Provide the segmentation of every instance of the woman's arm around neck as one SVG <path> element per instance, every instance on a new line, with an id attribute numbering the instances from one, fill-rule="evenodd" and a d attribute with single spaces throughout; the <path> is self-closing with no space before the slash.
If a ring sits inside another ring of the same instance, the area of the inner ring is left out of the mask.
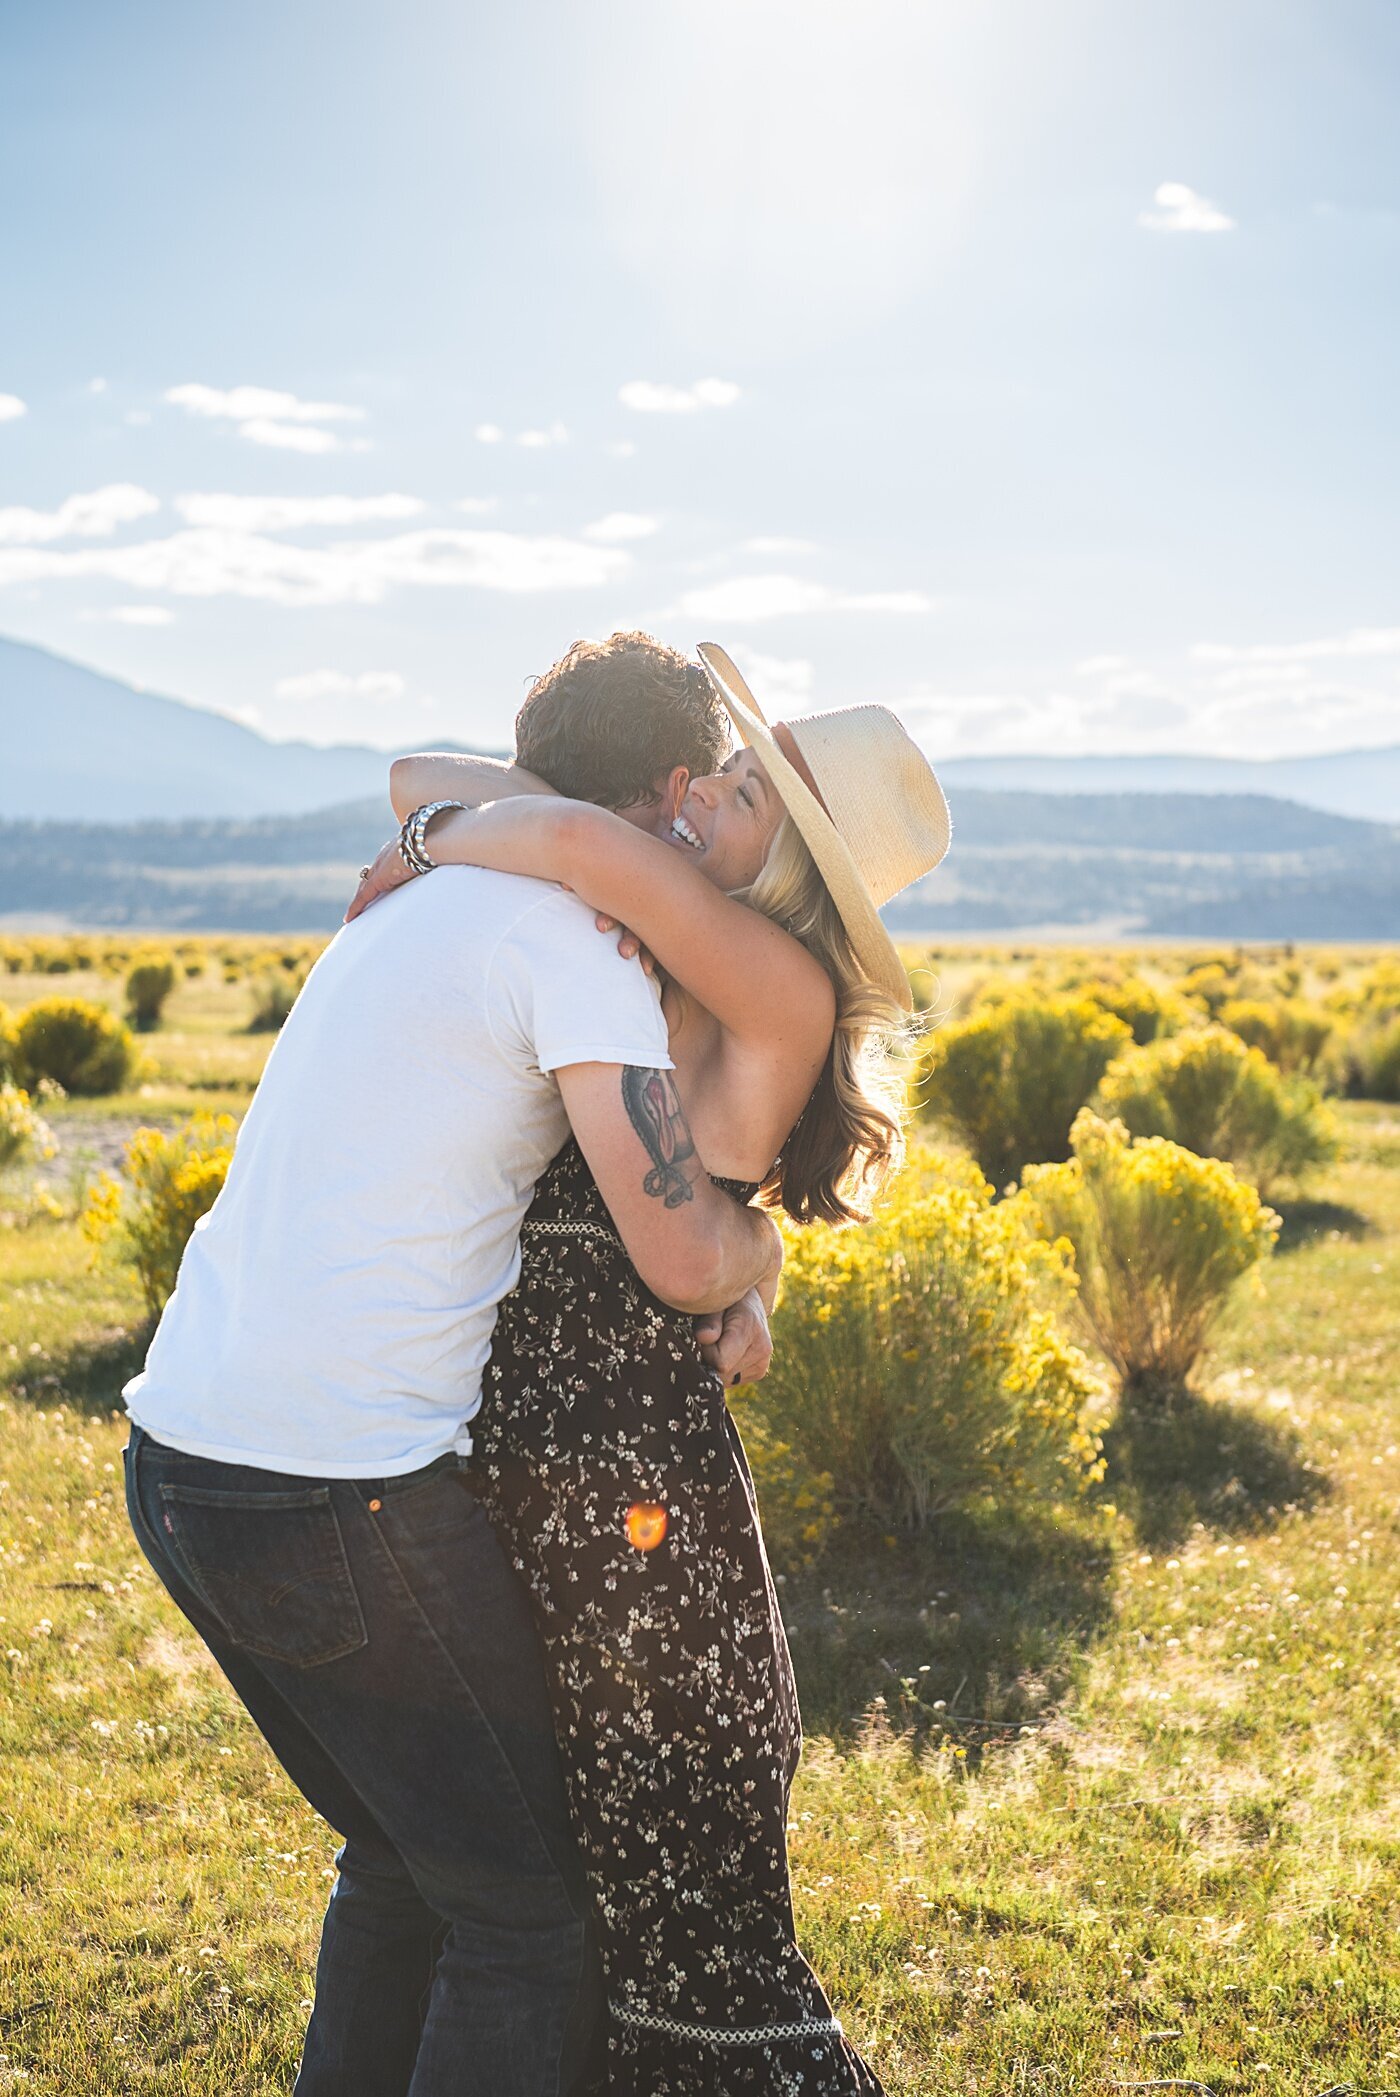
<path id="1" fill-rule="evenodd" d="M 486 803 L 524 795 L 553 796 L 555 790 L 533 774 L 509 760 L 461 753 L 442 752 L 404 755 L 395 759 L 390 766 L 390 796 L 396 817 L 402 822 L 416 809 L 434 800 L 451 799 L 474 809 Z"/>

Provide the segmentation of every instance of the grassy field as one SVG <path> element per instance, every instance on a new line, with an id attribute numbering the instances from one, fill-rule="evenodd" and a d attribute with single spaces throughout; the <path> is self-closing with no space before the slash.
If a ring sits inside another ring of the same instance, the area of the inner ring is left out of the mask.
<path id="1" fill-rule="evenodd" d="M 790 1829 L 799 1918 L 808 1951 L 894 2097 L 1085 2090 L 1185 2078 L 1217 2092 L 1400 2088 L 1400 1422 L 1395 1305 L 1400 1302 L 1400 1110 L 1345 1105 L 1346 1154 L 1307 1202 L 1288 1210 L 1280 1253 L 1230 1315 L 1196 1399 L 1165 1420 L 1107 1418 L 1109 1469 L 1097 1502 L 1070 1523 L 1027 1508 L 864 1555 L 855 1546 L 784 1589 L 810 1736 Z M 139 1095 L 55 1109 L 66 1158 L 48 1169 L 62 1217 L 11 1201 L 0 1261 L 0 2086 L 65 2097 L 115 2092 L 285 2093 L 292 2080 L 335 1841 L 291 1789 L 137 1554 L 122 1507 L 117 1393 L 143 1346 L 135 1285 L 91 1268 L 71 1200 L 87 1164 L 138 1119 L 246 1103 L 268 1043 L 235 1032 L 247 992 L 201 979 L 178 992 Z M 9 981 L 8 1002 L 57 986 Z"/>

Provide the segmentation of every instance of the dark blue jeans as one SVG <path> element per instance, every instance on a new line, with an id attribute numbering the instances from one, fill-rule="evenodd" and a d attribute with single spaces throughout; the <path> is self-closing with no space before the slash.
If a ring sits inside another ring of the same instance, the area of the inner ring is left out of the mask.
<path id="1" fill-rule="evenodd" d="M 294 2097 L 563 2097 L 585 2073 L 602 1997 L 586 1891 L 571 1831 L 544 1673 L 528 1602 L 454 1456 L 408 1476 L 375 1481 L 314 1480 L 177 1453 L 134 1426 L 126 1453 L 127 1503 L 137 1539 L 161 1581 L 207 1645 L 292 1781 L 344 1840 L 322 1934 L 314 2001 Z"/>

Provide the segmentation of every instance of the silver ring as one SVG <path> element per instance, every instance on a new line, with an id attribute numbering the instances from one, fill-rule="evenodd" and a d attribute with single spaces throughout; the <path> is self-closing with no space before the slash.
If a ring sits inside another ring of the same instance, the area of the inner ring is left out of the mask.
<path id="1" fill-rule="evenodd" d="M 369 863 L 361 867 L 359 878 L 362 881 L 368 878 L 372 870 L 372 866 Z"/>

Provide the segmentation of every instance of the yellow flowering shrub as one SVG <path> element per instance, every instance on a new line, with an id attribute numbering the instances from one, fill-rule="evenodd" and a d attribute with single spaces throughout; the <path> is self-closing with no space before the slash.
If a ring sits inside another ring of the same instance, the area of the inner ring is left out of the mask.
<path id="1" fill-rule="evenodd" d="M 1134 1041 L 1138 1045 L 1179 1031 L 1196 1021 L 1197 1014 L 1184 999 L 1171 991 L 1160 991 L 1135 976 L 1090 978 L 1077 986 L 1078 993 L 1120 1019 L 1129 1027 Z"/>
<path id="2" fill-rule="evenodd" d="M 1236 995 L 1240 969 L 1237 960 L 1205 959 L 1189 969 L 1181 980 L 1178 987 L 1182 996 L 1192 1002 L 1214 1019 L 1228 1000 Z"/>
<path id="3" fill-rule="evenodd" d="M 1327 997 L 1327 1009 L 1348 1029 L 1337 1061 L 1339 1086 L 1350 1096 L 1393 1102 L 1400 1100 L 1400 960 L 1386 958 L 1376 963 L 1353 984 L 1337 986 Z"/>
<path id="4" fill-rule="evenodd" d="M 1017 1178 L 1028 1163 L 1067 1157 L 1070 1126 L 1118 1052 L 1133 1041 L 1129 1025 L 1088 997 L 1038 997 L 1019 993 L 981 1007 L 965 1020 L 945 1026 L 929 1037 L 919 1072 L 916 1097 L 922 1112 L 953 1129 L 967 1144 L 982 1171 L 998 1190 Z"/>
<path id="5" fill-rule="evenodd" d="M 14 1028 L 16 1073 L 31 1091 L 38 1080 L 49 1079 L 70 1094 L 92 1096 L 119 1092 L 134 1075 L 138 1059 L 130 1031 L 104 1005 L 81 999 L 53 995 L 36 1001 L 21 1011 Z"/>
<path id="6" fill-rule="evenodd" d="M 0 1172 L 35 1155 L 47 1158 L 55 1154 L 51 1131 L 34 1109 L 28 1093 L 8 1082 L 0 1082 Z"/>
<path id="7" fill-rule="evenodd" d="M 1375 1024 L 1359 1029 L 1349 1048 L 1346 1067 L 1347 1090 L 1354 1096 L 1389 1102 L 1400 1102 L 1400 1018 Z"/>
<path id="8" fill-rule="evenodd" d="M 1336 1025 L 1332 1015 L 1315 1004 L 1296 998 L 1270 999 L 1255 997 L 1229 998 L 1220 1008 L 1219 1023 L 1237 1035 L 1247 1045 L 1258 1049 L 1284 1074 L 1314 1073 L 1318 1068 Z"/>
<path id="9" fill-rule="evenodd" d="M 279 1032 L 290 1013 L 305 980 L 306 970 L 285 960 L 261 967 L 252 977 L 253 1009 L 248 1025 L 248 1032 Z"/>
<path id="10" fill-rule="evenodd" d="M 809 1570 L 820 1558 L 838 1525 L 835 1480 L 830 1472 L 812 1470 L 804 1452 L 774 1432 L 764 1416 L 763 1395 L 735 1393 L 745 1448 L 753 1474 L 765 1541 L 773 1563 L 785 1570 Z"/>
<path id="11" fill-rule="evenodd" d="M 1229 1160 L 1268 1196 L 1284 1182 L 1298 1183 L 1337 1154 L 1336 1122 L 1309 1080 L 1284 1078 L 1258 1049 L 1247 1046 L 1225 1026 L 1210 1025 L 1128 1051 L 1108 1068 L 1093 1104 L 1101 1115 L 1121 1120 L 1133 1137 L 1162 1136 L 1199 1155 Z"/>
<path id="12" fill-rule="evenodd" d="M 18 1045 L 12 1017 L 7 1006 L 0 1002 L 0 1082 L 12 1078 L 18 1059 Z"/>
<path id="13" fill-rule="evenodd" d="M 1074 1123 L 1071 1161 L 1031 1168 L 1015 1203 L 1046 1241 L 1071 1248 L 1078 1279 L 1077 1316 L 1116 1372 L 1125 1393 L 1161 1392 L 1184 1386 L 1236 1281 L 1272 1250 L 1280 1220 L 1230 1165 L 1154 1135 L 1135 1142 L 1121 1122 L 1106 1122 L 1086 1109 Z"/>
<path id="14" fill-rule="evenodd" d="M 163 953 L 152 953 L 139 959 L 127 974 L 125 988 L 128 1016 L 137 1031 L 148 1031 L 159 1026 L 164 1005 L 175 985 L 176 971 L 173 961 Z"/>
<path id="15" fill-rule="evenodd" d="M 1065 1250 L 1038 1242 L 970 1164 L 941 1173 L 921 1161 L 899 1180 L 876 1219 L 861 1228 L 789 1227 L 782 1291 L 773 1321 L 774 1355 L 767 1379 L 742 1410 L 768 1522 L 767 1468 L 776 1450 L 790 1466 L 799 1454 L 804 1481 L 816 1497 L 813 1524 L 827 1495 L 833 1511 L 876 1517 L 886 1526 L 922 1527 L 946 1510 L 1032 1491 L 1075 1492 L 1097 1474 L 1100 1447 L 1083 1422 L 1094 1387 L 1084 1356 L 1060 1332 L 1054 1299 L 1066 1289 L 1070 1268 Z"/>
<path id="16" fill-rule="evenodd" d="M 157 1316 L 174 1288 L 180 1261 L 194 1225 L 212 1206 L 222 1186 L 232 1154 L 236 1125 L 233 1115 L 198 1114 L 182 1128 L 169 1134 L 153 1128 L 139 1128 L 127 1145 L 119 1179 L 103 1174 L 90 1187 L 82 1220 L 84 1233 L 99 1251 L 136 1271 L 150 1316 Z"/>

